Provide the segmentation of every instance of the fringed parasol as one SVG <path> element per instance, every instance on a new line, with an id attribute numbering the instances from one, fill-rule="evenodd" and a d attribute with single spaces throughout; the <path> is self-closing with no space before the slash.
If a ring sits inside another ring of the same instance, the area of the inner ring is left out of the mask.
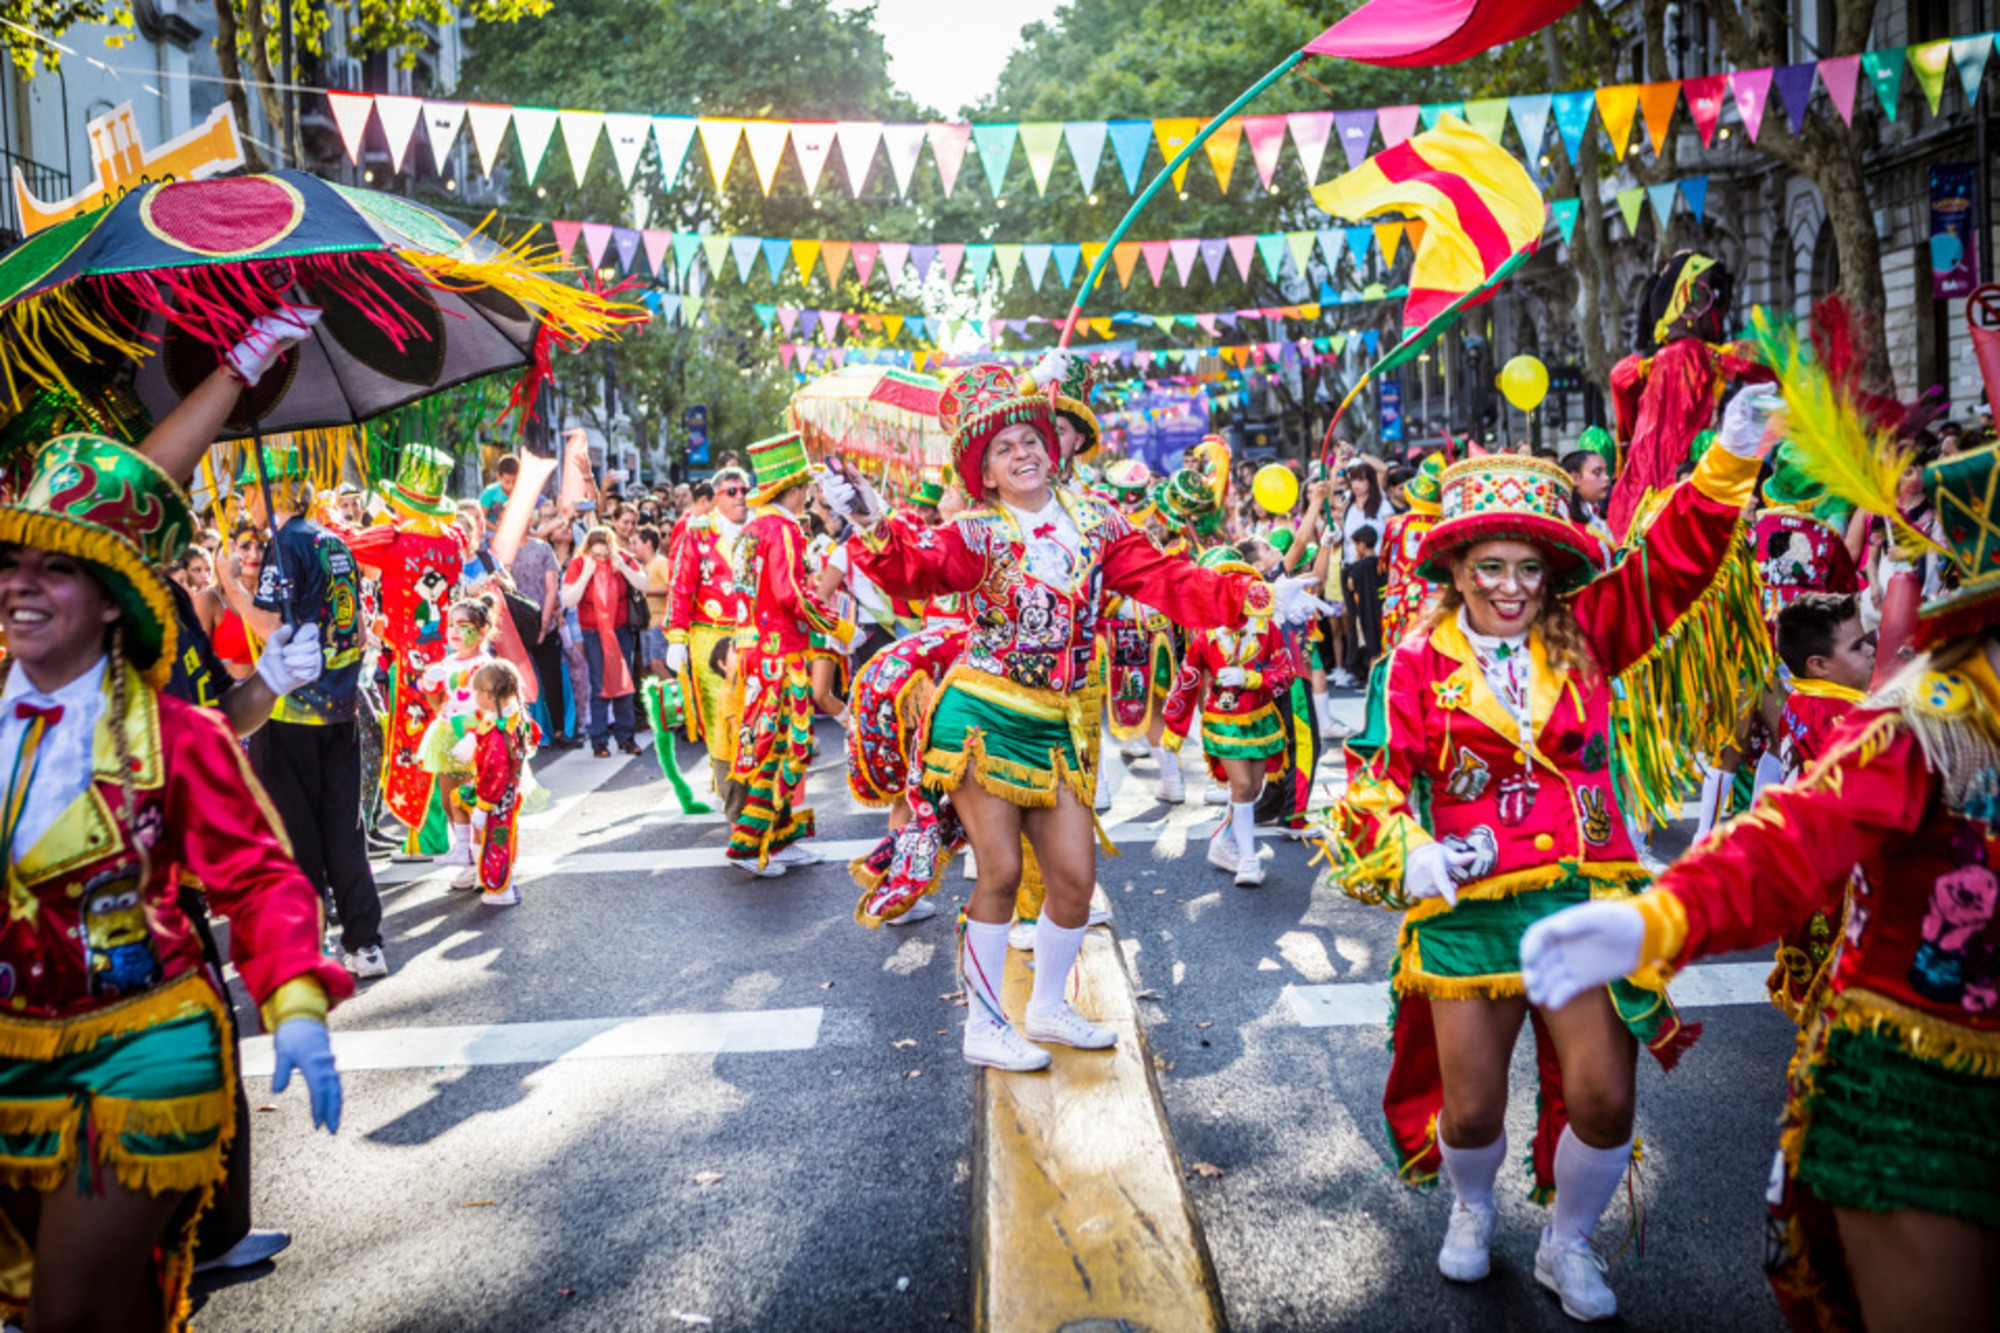
<path id="1" fill-rule="evenodd" d="M 941 426 L 937 410 L 944 382 L 931 376 L 893 368 L 853 366 L 825 375 L 800 389 L 790 403 L 789 416 L 815 458 L 843 457 L 867 473 L 906 490 L 927 475 L 950 474 L 953 464 L 949 434 Z"/>

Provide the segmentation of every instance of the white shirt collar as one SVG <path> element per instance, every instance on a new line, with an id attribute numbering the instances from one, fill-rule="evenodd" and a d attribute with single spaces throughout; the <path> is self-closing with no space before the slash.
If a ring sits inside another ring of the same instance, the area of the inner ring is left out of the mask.
<path id="1" fill-rule="evenodd" d="M 8 671 L 4 690 L 0 690 L 0 708 L 10 709 L 16 701 L 25 701 L 40 707 L 59 705 L 71 716 L 76 716 L 82 708 L 101 695 L 108 665 L 108 656 L 103 656 L 71 681 L 51 694 L 38 691 L 18 664 Z"/>
<path id="2" fill-rule="evenodd" d="M 1473 647 L 1488 656 L 1498 656 L 1500 648 L 1505 647 L 1510 656 L 1521 651 L 1527 644 L 1527 633 L 1505 637 L 1484 635 L 1471 627 L 1465 608 L 1461 606 L 1457 614 L 1457 622 L 1462 632 Z"/>

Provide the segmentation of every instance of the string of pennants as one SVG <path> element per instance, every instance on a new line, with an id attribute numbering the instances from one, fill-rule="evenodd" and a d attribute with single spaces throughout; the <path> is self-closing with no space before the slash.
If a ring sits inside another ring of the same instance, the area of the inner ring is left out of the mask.
<path id="1" fill-rule="evenodd" d="M 332 116 L 351 162 L 358 163 L 369 124 L 379 125 L 397 172 L 408 170 L 419 127 L 424 131 L 434 169 L 443 167 L 462 133 L 469 134 L 482 172 L 491 176 L 511 127 L 530 181 L 538 180 L 559 135 L 578 186 L 582 185 L 603 139 L 620 180 L 630 188 L 649 148 L 655 151 L 663 187 L 675 189 L 696 139 L 719 192 L 739 151 L 746 151 L 766 195 L 789 151 L 809 194 L 816 194 L 837 148 L 851 196 L 861 197 L 879 155 L 887 156 L 898 196 L 907 196 L 927 148 L 946 196 L 957 186 L 968 153 L 976 157 L 992 196 L 1001 197 L 1017 149 L 1024 155 L 1038 193 L 1043 194 L 1066 147 L 1085 193 L 1095 192 L 1108 146 L 1129 193 L 1136 191 L 1155 147 L 1164 163 L 1189 142 L 1205 122 L 1196 117 L 1055 122 L 925 123 L 798 121 L 657 115 L 455 102 L 362 93 L 328 92 Z M 1329 143 L 1337 138 L 1351 167 L 1368 157 L 1377 136 L 1389 148 L 1452 111 L 1498 143 L 1511 122 L 1526 157 L 1538 157 L 1552 122 L 1573 164 L 1594 120 L 1622 161 L 1640 121 L 1656 156 L 1663 149 L 1682 100 L 1705 147 L 1712 145 L 1728 101 L 1734 100 L 1746 136 L 1755 144 L 1775 90 L 1796 134 L 1818 87 L 1850 124 L 1863 75 L 1888 118 L 1896 119 L 1907 68 L 1933 115 L 1938 114 L 1948 74 L 1956 70 L 1968 107 L 1974 104 L 1998 33 L 1990 33 L 1690 79 L 1447 103 L 1251 116 L 1230 120 L 1203 146 L 1217 185 L 1227 195 L 1246 142 L 1262 186 L 1272 191 L 1287 138 L 1308 184 L 1315 183 Z M 1174 177 L 1175 190 L 1185 189 L 1188 163 Z"/>
<path id="2" fill-rule="evenodd" d="M 1141 349 L 1127 342 L 1110 348 L 1086 349 L 1081 353 L 1092 365 L 1131 367 L 1139 373 L 1201 374 L 1203 361 L 1217 361 L 1240 370 L 1273 365 L 1316 365 L 1354 349 L 1374 358 L 1380 350 L 1382 331 L 1372 329 L 1307 338 L 1192 347 Z M 802 378 L 820 370 L 859 365 L 889 366 L 917 370 L 938 370 L 958 365 L 997 361 L 1009 364 L 1033 364 L 1048 348 L 1001 350 L 984 347 L 970 352 L 864 347 L 825 347 L 809 344 L 780 343 L 779 347 L 781 367 Z"/>
<path id="3" fill-rule="evenodd" d="M 825 310 L 759 303 L 751 308 L 764 331 L 793 339 L 829 343 L 840 337 L 880 336 L 890 343 L 907 334 L 913 341 L 953 342 L 966 330 L 982 339 L 1006 333 L 1026 338 L 1032 329 L 1062 327 L 1065 319 L 1036 316 L 992 319 L 907 316 L 887 313 Z M 1329 303 L 1313 302 L 1293 305 L 1194 313 L 1156 314 L 1122 311 L 1110 316 L 1079 320 L 1077 334 L 1108 340 L 1134 328 L 1154 328 L 1171 335 L 1176 329 L 1199 330 L 1213 337 L 1257 321 L 1316 321 Z M 1354 301 L 1384 301 L 1406 297 L 1407 289 L 1373 284 L 1355 297 Z"/>

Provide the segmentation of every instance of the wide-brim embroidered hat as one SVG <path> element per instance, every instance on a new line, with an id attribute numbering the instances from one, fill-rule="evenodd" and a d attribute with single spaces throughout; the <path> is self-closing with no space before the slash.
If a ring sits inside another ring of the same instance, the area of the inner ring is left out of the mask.
<path id="1" fill-rule="evenodd" d="M 379 492 L 391 507 L 405 514 L 448 519 L 457 517 L 456 505 L 444 496 L 456 462 L 450 454 L 427 445 L 409 444 L 401 449 L 395 479 L 378 487 Z"/>
<path id="2" fill-rule="evenodd" d="M 2000 494 L 2000 444 L 1942 459 L 1923 470 L 1923 484 L 1937 514 L 1936 537 L 1958 577 L 1956 587 L 1920 605 L 1917 641 L 1920 648 L 1986 629 L 2000 621 L 2000 513 L 1996 513 L 1995 497 Z"/>
<path id="3" fill-rule="evenodd" d="M 795 486 L 806 484 L 811 480 L 812 463 L 799 432 L 787 432 L 751 444 L 747 450 L 756 480 L 750 499 L 751 505 L 769 504 Z"/>
<path id="4" fill-rule="evenodd" d="M 919 506 L 937 507 L 942 501 L 946 492 L 941 479 L 926 474 L 909 493 L 909 503 Z"/>
<path id="5" fill-rule="evenodd" d="M 962 483 L 973 500 L 984 503 L 987 498 L 981 473 L 984 455 L 995 435 L 1011 425 L 1034 425 L 1043 440 L 1052 467 L 1060 465 L 1060 455 L 1053 428 L 1050 404 L 1045 396 L 1024 395 L 1012 374 L 1005 367 L 990 364 L 967 367 L 952 376 L 939 398 L 939 422 L 951 433 L 953 454 Z"/>
<path id="6" fill-rule="evenodd" d="M 1104 483 L 1118 503 L 1125 504 L 1141 503 L 1146 499 L 1154 479 L 1151 470 L 1143 460 L 1127 458 L 1115 461 L 1106 467 L 1102 475 Z"/>
<path id="7" fill-rule="evenodd" d="M 1260 577 L 1234 546 L 1225 545 L 1209 548 L 1196 558 L 1197 566 L 1216 573 L 1237 573 Z"/>
<path id="8" fill-rule="evenodd" d="M 165 685 L 174 656 L 177 623 L 172 595 L 158 566 L 181 555 L 195 527 L 187 498 L 163 470 L 128 447 L 96 434 L 78 433 L 59 437 L 47 444 L 36 458 L 33 476 L 15 503 L 0 507 L 0 543 L 29 546 L 70 557 L 86 565 L 121 609 L 126 659 L 156 688 Z"/>
<path id="9" fill-rule="evenodd" d="M 1543 459 L 1498 453 L 1464 460 L 1446 468 L 1442 474 L 1439 520 L 1424 537 L 1418 552 L 1418 576 L 1436 583 L 1451 581 L 1451 557 L 1468 547 L 1484 541 L 1509 540 L 1524 542 L 1542 549 L 1549 558 L 1558 592 L 1586 583 L 1594 574 L 1590 538 L 1568 518 L 1572 480 L 1562 468 Z"/>

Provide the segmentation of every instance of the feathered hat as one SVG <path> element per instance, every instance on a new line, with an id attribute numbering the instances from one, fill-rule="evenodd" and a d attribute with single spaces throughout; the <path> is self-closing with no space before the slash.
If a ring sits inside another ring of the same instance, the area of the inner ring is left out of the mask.
<path id="1" fill-rule="evenodd" d="M 951 434 L 954 457 L 963 486 L 976 502 L 986 502 L 982 473 L 983 456 L 995 435 L 1008 426 L 1025 424 L 1035 427 L 1047 450 L 1053 468 L 1061 463 L 1047 397 L 1023 394 L 1013 375 L 1004 366 L 985 364 L 963 368 L 949 379 L 939 398 L 939 423 Z"/>

